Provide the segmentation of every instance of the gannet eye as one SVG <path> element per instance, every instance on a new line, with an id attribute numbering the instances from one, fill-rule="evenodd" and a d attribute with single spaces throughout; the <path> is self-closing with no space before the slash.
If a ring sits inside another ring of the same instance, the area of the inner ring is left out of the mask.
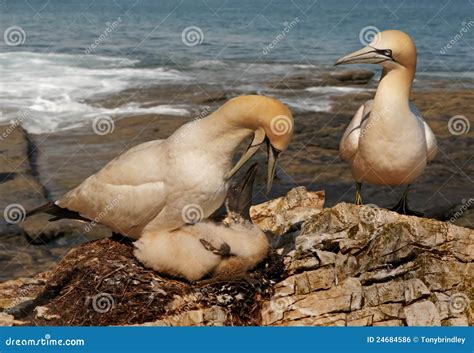
<path id="1" fill-rule="evenodd" d="M 383 50 L 383 55 L 387 56 L 388 57 L 392 57 L 392 50 L 388 49 L 387 50 Z"/>

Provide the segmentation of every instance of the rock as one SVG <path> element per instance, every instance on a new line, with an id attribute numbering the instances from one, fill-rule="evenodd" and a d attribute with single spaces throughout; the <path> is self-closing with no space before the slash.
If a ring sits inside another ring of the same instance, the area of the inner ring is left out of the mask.
<path id="1" fill-rule="evenodd" d="M 433 302 L 429 301 L 421 301 L 409 305 L 404 308 L 404 312 L 406 317 L 407 325 L 410 326 L 440 326 L 441 324 L 439 313 L 435 306 Z"/>
<path id="2" fill-rule="evenodd" d="M 321 212 L 324 204 L 324 192 L 308 192 L 305 187 L 297 187 L 288 192 L 286 196 L 271 200 L 265 203 L 250 207 L 250 214 L 253 222 L 266 232 L 278 236 L 288 232 L 292 227 L 299 224 L 305 220 Z"/>
<path id="3" fill-rule="evenodd" d="M 262 227 L 271 224 L 275 238 L 286 237 L 287 242 L 274 250 L 269 257 L 246 277 L 230 281 L 206 281 L 194 284 L 165 277 L 143 267 L 133 256 L 130 242 L 105 239 L 84 244 L 71 251 L 52 271 L 31 278 L 10 281 L 0 285 L 0 308 L 4 309 L 1 323 L 16 325 L 157 325 L 177 326 L 242 325 L 292 326 L 311 325 L 358 326 L 473 325 L 474 230 L 431 219 L 405 216 L 383 209 L 344 203 L 322 210 L 311 206 L 320 204 L 320 194 L 297 189 L 284 198 L 253 209 L 252 214 Z M 284 215 L 284 222 L 269 222 L 269 208 Z M 288 203 L 292 207 L 280 207 Z"/>

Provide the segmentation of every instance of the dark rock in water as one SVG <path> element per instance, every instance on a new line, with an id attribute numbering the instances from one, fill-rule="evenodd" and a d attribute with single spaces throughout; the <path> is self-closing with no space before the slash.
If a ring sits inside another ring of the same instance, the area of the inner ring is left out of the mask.
<path id="1" fill-rule="evenodd" d="M 272 241 L 276 248 L 267 259 L 245 277 L 228 281 L 211 279 L 193 283 L 165 277 L 142 266 L 132 255 L 132 243 L 109 238 L 84 244 L 73 250 L 52 270 L 29 279 L 20 279 L 0 284 L 0 324 L 7 325 L 174 325 L 178 326 L 211 325 L 355 325 L 370 326 L 437 325 L 456 326 L 473 324 L 474 231 L 434 220 L 401 215 L 379 208 L 341 203 L 332 208 L 321 210 L 320 195 L 300 189 L 293 191 L 283 199 L 252 207 L 252 217 L 273 230 Z M 268 210 L 275 213 L 269 216 Z"/>
<path id="2" fill-rule="evenodd" d="M 331 73 L 325 73 L 321 75 L 306 75 L 300 74 L 288 75 L 277 82 L 273 83 L 269 83 L 269 87 L 277 89 L 281 89 L 302 90 L 310 87 L 331 86 L 338 86 L 350 84 L 355 85 L 366 85 L 371 81 L 374 75 L 374 71 L 362 70 L 348 70 L 344 71 Z"/>
<path id="3" fill-rule="evenodd" d="M 374 75 L 374 71 L 364 70 L 346 70 L 348 71 L 337 72 L 331 73 L 328 77 L 337 81 L 340 83 L 359 84 L 366 84 L 372 79 Z"/>

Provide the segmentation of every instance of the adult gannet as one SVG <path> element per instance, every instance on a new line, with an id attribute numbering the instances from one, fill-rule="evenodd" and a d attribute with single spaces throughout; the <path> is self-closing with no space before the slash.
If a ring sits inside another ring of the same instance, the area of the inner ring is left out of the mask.
<path id="1" fill-rule="evenodd" d="M 356 181 L 356 204 L 362 204 L 360 190 L 363 182 L 381 185 L 407 185 L 400 201 L 392 210 L 405 214 L 421 215 L 409 209 L 407 203 L 408 188 L 423 172 L 427 163 L 433 159 L 437 152 L 437 144 L 435 136 L 415 106 L 409 102 L 409 98 L 416 69 L 416 48 L 409 35 L 397 30 L 388 30 L 377 34 L 368 46 L 339 59 L 334 65 L 362 63 L 380 64 L 384 69 L 374 99 L 366 102 L 358 110 L 344 133 L 340 143 L 340 157 L 351 165 L 353 175 Z"/>
<path id="2" fill-rule="evenodd" d="M 136 248 L 134 254 L 145 266 L 167 275 L 183 277 L 190 281 L 195 281 L 209 275 L 220 278 L 229 278 L 242 274 L 256 266 L 268 254 L 269 244 L 266 235 L 256 226 L 251 222 L 249 212 L 256 169 L 256 163 L 247 172 L 242 179 L 230 188 L 226 206 L 228 211 L 226 224 L 218 223 L 208 220 L 192 225 L 185 225 L 172 231 L 146 232 L 134 244 Z"/>
<path id="3" fill-rule="evenodd" d="M 171 230 L 207 217 L 213 213 L 224 201 L 228 187 L 228 181 L 257 151 L 261 145 L 267 143 L 268 163 L 267 192 L 271 189 L 278 155 L 287 148 L 293 133 L 293 118 L 289 109 L 278 100 L 263 96 L 249 95 L 231 99 L 216 111 L 204 118 L 190 122 L 182 126 L 166 139 L 147 142 L 134 147 L 111 161 L 107 165 L 56 201 L 33 210 L 28 215 L 43 212 L 54 216 L 53 220 L 64 218 L 74 218 L 84 220 L 92 220 L 107 226 L 116 232 L 136 240 L 144 233 Z M 252 135 L 253 139 L 247 150 L 233 168 L 232 161 L 237 149 L 245 139 Z"/>

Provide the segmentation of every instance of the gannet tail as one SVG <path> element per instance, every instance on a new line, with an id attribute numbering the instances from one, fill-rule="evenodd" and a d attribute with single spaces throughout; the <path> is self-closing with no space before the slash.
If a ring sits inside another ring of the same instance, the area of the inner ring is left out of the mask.
<path id="1" fill-rule="evenodd" d="M 82 216 L 77 212 L 66 209 L 59 206 L 52 202 L 50 202 L 32 210 L 26 213 L 26 218 L 37 214 L 44 213 L 54 217 L 48 220 L 51 222 L 56 221 L 63 219 L 71 219 L 85 221 L 90 222 L 90 220 Z"/>

